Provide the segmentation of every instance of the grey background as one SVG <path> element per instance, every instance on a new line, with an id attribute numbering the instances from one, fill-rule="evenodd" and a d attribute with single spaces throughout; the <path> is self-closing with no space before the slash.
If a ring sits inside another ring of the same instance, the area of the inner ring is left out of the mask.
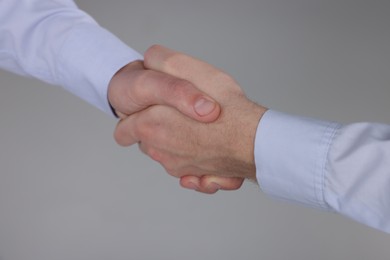
<path id="1" fill-rule="evenodd" d="M 0 260 L 125 259 L 335 259 L 390 259 L 390 236 L 351 221 L 343 217 L 269 199 L 253 184 L 247 183 L 238 192 L 221 192 L 213 197 L 181 189 L 176 179 L 169 177 L 158 164 L 151 161 L 134 148 L 119 148 L 111 138 L 115 120 L 57 87 L 49 86 L 35 80 L 23 78 L 0 71 L 0 110 Z M 138 0 L 128 1 L 78 0 L 78 4 L 99 22 L 141 53 L 151 44 L 158 43 L 189 53 L 219 67 L 232 74 L 251 98 L 265 105 L 281 111 L 343 122 L 374 121 L 389 123 L 390 65 L 389 1 L 378 1 L 206 0 Z"/>

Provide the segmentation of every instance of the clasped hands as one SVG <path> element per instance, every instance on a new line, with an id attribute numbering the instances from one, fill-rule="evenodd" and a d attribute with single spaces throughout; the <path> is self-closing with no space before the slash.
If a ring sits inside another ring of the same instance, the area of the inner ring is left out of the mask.
<path id="1" fill-rule="evenodd" d="M 108 100 L 120 118 L 114 133 L 114 137 L 117 143 L 123 146 L 128 146 L 138 143 L 140 150 L 150 157 L 161 164 L 169 174 L 180 179 L 180 183 L 183 187 L 205 193 L 212 194 L 219 190 L 234 190 L 240 188 L 245 178 L 255 180 L 254 147 L 254 140 L 258 122 L 267 109 L 248 100 L 238 84 L 227 74 L 206 63 L 181 53 L 173 51 L 161 46 L 155 45 L 148 49 L 143 61 L 132 62 L 120 70 L 111 80 L 108 91 Z"/>

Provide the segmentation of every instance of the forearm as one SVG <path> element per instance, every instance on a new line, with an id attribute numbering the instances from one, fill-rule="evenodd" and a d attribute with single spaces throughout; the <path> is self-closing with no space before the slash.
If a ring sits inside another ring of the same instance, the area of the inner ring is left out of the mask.
<path id="1" fill-rule="evenodd" d="M 390 233 L 390 199 L 389 195 L 390 171 L 390 125 L 371 123 L 357 123 L 346 125 L 338 130 L 329 152 L 327 161 L 325 185 L 326 188 L 324 196 L 326 201 L 331 208 L 344 215 L 373 227 Z"/>
<path id="2" fill-rule="evenodd" d="M 58 1 L 30 0 L 2 0 L 0 4 L 0 33 L 2 37 L 0 44 L 0 67 L 19 74 L 31 76 L 52 84 L 59 85 L 110 114 L 110 110 L 107 100 L 107 87 L 112 77 L 121 67 L 134 60 L 142 58 L 139 54 L 124 44 L 113 35 L 101 27 L 88 15 L 77 8 L 73 1 L 67 0 Z"/>

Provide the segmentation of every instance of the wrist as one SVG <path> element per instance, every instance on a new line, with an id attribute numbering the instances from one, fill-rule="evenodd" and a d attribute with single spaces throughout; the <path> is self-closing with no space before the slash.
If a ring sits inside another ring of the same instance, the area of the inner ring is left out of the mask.
<path id="1" fill-rule="evenodd" d="M 239 129 L 240 129 L 240 137 L 236 140 L 241 140 L 235 145 L 239 146 L 234 150 L 238 151 L 237 156 L 238 160 L 241 161 L 243 166 L 239 177 L 246 178 L 251 180 L 256 181 L 256 171 L 254 151 L 255 147 L 255 139 L 259 123 L 263 115 L 268 109 L 251 101 L 249 101 L 247 109 L 245 109 L 245 112 L 241 117 Z"/>

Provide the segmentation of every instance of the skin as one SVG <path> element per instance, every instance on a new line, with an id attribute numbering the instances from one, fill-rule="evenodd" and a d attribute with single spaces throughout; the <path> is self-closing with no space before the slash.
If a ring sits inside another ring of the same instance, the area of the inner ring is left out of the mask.
<path id="1" fill-rule="evenodd" d="M 145 55 L 144 66 L 148 69 L 176 77 L 189 82 L 218 102 L 221 107 L 221 115 L 212 123 L 197 122 L 168 106 L 155 105 L 126 117 L 118 123 L 114 136 L 119 145 L 127 146 L 138 143 L 141 150 L 150 157 L 161 164 L 170 175 L 181 179 L 180 184 L 184 187 L 207 193 L 213 193 L 220 189 L 238 189 L 245 178 L 255 180 L 254 147 L 254 139 L 258 123 L 267 108 L 256 104 L 246 98 L 243 92 L 235 80 L 225 73 L 208 64 L 181 53 L 176 52 L 157 45 L 150 48 Z"/>
<path id="2" fill-rule="evenodd" d="M 201 91 L 189 81 L 158 71 L 146 69 L 142 61 L 135 61 L 125 66 L 114 75 L 110 82 L 108 89 L 108 99 L 116 114 L 122 119 L 124 119 L 133 114 L 148 108 L 153 105 L 162 105 L 171 107 L 191 119 L 201 122 L 214 122 L 219 116 L 221 111 L 218 103 L 208 95 Z M 214 193 L 220 189 L 232 190 L 240 188 L 242 181 L 241 179 L 217 177 L 215 176 L 204 176 L 201 178 L 190 176 L 183 178 L 183 186 L 188 188 L 197 189 L 201 192 L 210 193 Z M 192 186 L 195 182 L 196 186 Z"/>
<path id="3" fill-rule="evenodd" d="M 202 122 L 211 122 L 216 120 L 220 113 L 220 109 L 219 104 L 212 99 L 189 82 L 161 72 L 145 69 L 142 61 L 135 61 L 125 66 L 114 75 L 110 82 L 108 89 L 108 99 L 118 116 L 122 119 L 136 112 L 143 110 L 152 105 L 166 105 L 175 108 L 185 115 L 195 120 Z M 198 104 L 203 104 L 204 108 L 199 108 Z"/>

